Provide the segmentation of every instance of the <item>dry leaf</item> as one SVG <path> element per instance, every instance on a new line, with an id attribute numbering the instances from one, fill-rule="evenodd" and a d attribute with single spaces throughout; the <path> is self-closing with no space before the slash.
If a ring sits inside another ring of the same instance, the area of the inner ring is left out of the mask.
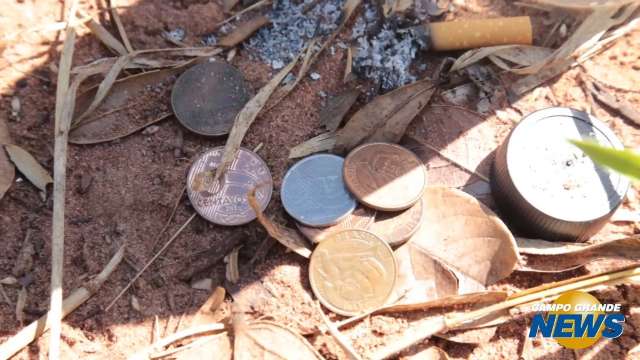
<path id="1" fill-rule="evenodd" d="M 285 327 L 273 322 L 260 321 L 252 323 L 236 332 L 234 346 L 234 360 L 273 358 L 297 360 L 322 359 L 322 357 L 304 337 Z"/>
<path id="2" fill-rule="evenodd" d="M 241 24 L 229 34 L 220 39 L 218 45 L 222 47 L 234 47 L 242 42 L 263 26 L 270 23 L 271 21 L 266 15 L 262 15 L 253 18 L 250 20 Z"/>
<path id="3" fill-rule="evenodd" d="M 320 123 L 324 127 L 329 131 L 333 131 L 337 130 L 346 114 L 356 101 L 360 93 L 360 91 L 356 89 L 348 89 L 328 99 L 326 105 L 319 111 Z"/>
<path id="4" fill-rule="evenodd" d="M 334 148 L 336 141 L 336 134 L 333 132 L 328 132 L 319 135 L 300 144 L 291 149 L 289 154 L 289 158 L 297 158 L 302 157 L 318 152 L 324 151 L 328 151 Z"/>
<path id="5" fill-rule="evenodd" d="M 239 281 L 240 277 L 238 265 L 238 259 L 239 251 L 242 246 L 238 246 L 233 249 L 225 258 L 226 266 L 226 271 L 225 275 L 227 280 L 233 284 L 237 283 Z"/>
<path id="6" fill-rule="evenodd" d="M 220 360 L 231 360 L 233 357 L 233 351 L 231 347 L 231 338 L 226 334 L 219 334 L 210 336 L 202 337 L 180 348 L 180 352 L 174 353 L 171 357 L 177 360 L 192 360 L 197 359 Z"/>
<path id="7" fill-rule="evenodd" d="M 15 175 L 15 168 L 13 164 L 10 160 L 4 149 L 0 148 L 0 201 L 6 192 L 10 187 L 13 182 Z M 11 144 L 12 140 L 9 134 L 9 131 L 4 118 L 0 118 L 0 145 L 4 145 Z"/>
<path id="8" fill-rule="evenodd" d="M 231 163 L 235 157 L 245 135 L 249 128 L 269 99 L 271 95 L 278 85 L 294 67 L 298 60 L 298 56 L 269 81 L 252 99 L 247 102 L 243 108 L 237 115 L 227 140 L 222 158 L 221 163 L 216 170 L 215 179 L 217 180 Z"/>
<path id="9" fill-rule="evenodd" d="M 16 320 L 17 320 L 19 324 L 23 325 L 24 323 L 24 307 L 26 306 L 27 296 L 27 291 L 25 287 L 23 287 L 19 290 L 16 305 L 16 310 L 15 308 Z"/>
<path id="10" fill-rule="evenodd" d="M 603 259 L 622 259 L 635 261 L 640 259 L 640 235 L 630 237 L 602 242 L 594 244 L 584 244 L 553 242 L 532 239 L 520 238 L 516 239 L 522 259 L 521 263 L 517 269 L 521 271 L 544 272 L 559 272 L 571 270 L 582 266 L 590 262 Z"/>
<path id="11" fill-rule="evenodd" d="M 395 290 L 395 298 L 401 298 L 393 305 L 408 305 L 425 303 L 443 297 L 457 294 L 457 279 L 447 268 L 443 266 L 436 260 L 431 257 L 422 248 L 415 246 L 410 240 L 408 243 L 400 247 L 394 251 L 397 263 L 398 275 Z"/>
<path id="12" fill-rule="evenodd" d="M 215 322 L 219 320 L 214 317 L 214 315 L 217 309 L 221 306 L 224 301 L 226 294 L 225 289 L 221 287 L 217 287 L 211 294 L 207 300 L 198 310 L 194 316 L 192 323 L 192 326 Z"/>
<path id="13" fill-rule="evenodd" d="M 588 85 L 589 90 L 594 97 L 599 101 L 604 104 L 611 109 L 616 111 L 638 126 L 640 126 L 640 112 L 636 110 L 634 106 L 625 100 L 623 99 L 617 100 L 615 96 L 610 93 L 606 90 L 593 82 Z"/>
<path id="14" fill-rule="evenodd" d="M 395 304 L 389 305 L 375 312 L 376 313 L 406 312 L 407 311 L 423 311 L 436 308 L 456 306 L 466 306 L 480 303 L 485 304 L 495 303 L 506 300 L 508 296 L 507 292 L 493 291 L 484 291 L 480 292 L 457 295 L 451 295 L 438 298 L 418 304 Z"/>
<path id="15" fill-rule="evenodd" d="M 16 145 L 5 145 L 5 148 L 11 160 L 22 174 L 35 186 L 42 191 L 46 193 L 46 185 L 52 183 L 53 180 L 49 174 L 31 154 L 22 148 Z"/>
<path id="16" fill-rule="evenodd" d="M 231 11 L 240 1 L 241 0 L 223 0 L 224 10 L 227 13 Z"/>
<path id="17" fill-rule="evenodd" d="M 124 118 L 113 117 L 109 117 L 110 120 L 103 119 L 82 125 L 72 131 L 69 138 L 70 143 L 86 145 L 112 141 L 118 139 L 126 137 L 144 129 L 151 125 L 156 124 L 168 118 L 174 114 L 170 112 L 166 112 L 150 119 L 143 119 L 147 122 L 138 125 L 129 123 L 122 124 Z"/>
<path id="18" fill-rule="evenodd" d="M 21 277 L 31 272 L 34 263 L 35 249 L 33 242 L 31 238 L 31 231 L 32 230 L 28 229 L 23 242 L 22 247 L 17 257 L 13 268 L 12 273 L 15 277 Z"/>
<path id="19" fill-rule="evenodd" d="M 427 187 L 423 196 L 424 208 L 423 223 L 428 225 L 420 228 L 413 238 L 413 244 L 448 266 L 486 286 L 493 284 L 509 275 L 515 268 L 518 260 L 517 245 L 512 235 L 504 223 L 488 208 L 473 197 L 459 190 L 440 187 Z"/>
<path id="20" fill-rule="evenodd" d="M 269 235 L 277 240 L 289 249 L 306 258 L 309 258 L 311 254 L 311 250 L 307 246 L 306 242 L 297 231 L 275 223 L 270 220 L 263 214 L 255 197 L 255 189 L 254 189 L 248 193 L 248 199 L 249 203 L 257 215 L 258 220 L 267 231 Z"/>
<path id="21" fill-rule="evenodd" d="M 139 312 L 141 312 L 141 307 L 138 298 L 134 295 L 132 295 L 131 298 L 131 305 L 133 309 Z"/>
<path id="22" fill-rule="evenodd" d="M 342 129 L 336 133 L 336 139 L 335 150 L 340 153 L 346 152 L 366 141 L 366 139 L 376 133 L 379 129 L 383 128 L 388 120 L 398 113 L 405 113 L 400 111 L 415 97 L 422 94 L 433 86 L 430 80 L 421 80 L 409 85 L 399 88 L 384 95 L 375 98 L 356 113 L 351 118 Z"/>
<path id="23" fill-rule="evenodd" d="M 199 290 L 210 291 L 213 289 L 213 280 L 209 278 L 205 278 L 205 279 L 196 280 L 191 283 L 191 288 Z"/>
<path id="24" fill-rule="evenodd" d="M 499 46 L 493 46 L 470 50 L 460 56 L 451 67 L 450 72 L 458 71 L 473 64 L 487 57 L 503 69 L 509 71 L 513 71 L 516 69 L 511 66 L 501 66 L 505 62 L 496 63 L 495 58 L 503 61 L 507 61 L 520 66 L 530 66 L 538 63 L 546 59 L 553 51 L 553 49 L 542 47 L 522 45 L 503 45 Z"/>
<path id="25" fill-rule="evenodd" d="M 124 45 L 118 40 L 105 28 L 99 23 L 92 19 L 85 23 L 85 24 L 91 31 L 103 44 L 116 53 L 120 55 L 126 55 L 128 52 Z"/>

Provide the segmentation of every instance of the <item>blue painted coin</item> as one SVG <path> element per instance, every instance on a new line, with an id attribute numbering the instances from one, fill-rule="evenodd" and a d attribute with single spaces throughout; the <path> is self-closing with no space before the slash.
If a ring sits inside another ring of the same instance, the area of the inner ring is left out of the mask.
<path id="1" fill-rule="evenodd" d="M 318 154 L 303 159 L 290 168 L 283 179 L 281 191 L 281 200 L 286 211 L 297 221 L 305 225 L 313 227 L 321 227 L 333 225 L 337 223 L 353 212 L 357 203 L 347 189 L 343 180 L 343 170 L 344 158 L 329 154 Z"/>

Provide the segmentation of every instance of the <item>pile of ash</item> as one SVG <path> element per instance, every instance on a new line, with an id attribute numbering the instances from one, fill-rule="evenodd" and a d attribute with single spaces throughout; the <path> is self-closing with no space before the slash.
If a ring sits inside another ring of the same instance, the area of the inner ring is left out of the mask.
<path id="1" fill-rule="evenodd" d="M 417 80 L 410 70 L 410 66 L 420 50 L 426 46 L 414 32 L 403 30 L 397 17 L 384 18 L 372 0 L 366 0 L 360 15 L 356 20 L 352 30 L 353 70 L 360 77 L 371 80 L 383 91 L 388 91 Z M 337 28 L 341 18 L 344 0 L 305 0 L 300 3 L 295 3 L 290 0 L 275 1 L 270 16 L 272 24 L 261 29 L 245 43 L 245 47 L 251 51 L 262 61 L 270 65 L 274 69 L 280 69 L 288 63 L 314 38 L 327 35 Z M 338 42 L 338 46 L 346 48 L 343 43 Z"/>
<path id="2" fill-rule="evenodd" d="M 245 43 L 246 47 L 252 51 L 263 61 L 271 65 L 273 69 L 280 69 L 288 63 L 305 47 L 310 40 L 316 37 L 327 35 L 337 28 L 342 12 L 342 7 L 344 0 L 323 0 L 316 4 L 314 0 L 306 0 L 298 5 L 289 0 L 275 1 L 272 12 L 268 15 L 272 21 L 271 25 L 261 29 Z"/>

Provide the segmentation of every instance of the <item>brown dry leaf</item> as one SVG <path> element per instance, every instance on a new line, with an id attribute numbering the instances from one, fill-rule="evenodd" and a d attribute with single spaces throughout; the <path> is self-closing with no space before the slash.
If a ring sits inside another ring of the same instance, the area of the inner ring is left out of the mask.
<path id="1" fill-rule="evenodd" d="M 253 18 L 250 20 L 241 24 L 229 34 L 220 39 L 218 45 L 222 47 L 233 47 L 241 43 L 259 29 L 263 26 L 270 23 L 271 21 L 266 15 L 262 15 Z"/>
<path id="2" fill-rule="evenodd" d="M 13 164 L 10 160 L 4 149 L 0 149 L 0 201 L 6 192 L 10 187 L 13 182 L 15 175 L 15 168 Z M 0 117 L 0 145 L 12 144 L 12 140 L 9 134 L 8 128 L 4 119 Z"/>
<path id="3" fill-rule="evenodd" d="M 213 323 L 217 321 L 214 315 L 217 309 L 221 306 L 224 301 L 226 294 L 224 287 L 217 287 L 211 294 L 207 300 L 198 310 L 194 316 L 193 320 L 191 325 L 194 326 L 209 323 Z"/>
<path id="4" fill-rule="evenodd" d="M 521 238 L 516 239 L 522 259 L 517 270 L 523 271 L 540 272 L 559 272 L 571 270 L 582 266 L 594 261 L 604 259 L 621 259 L 634 261 L 640 259 L 640 235 L 635 235 L 630 237 L 591 244 L 581 244 L 552 242 L 541 240 Z"/>
<path id="5" fill-rule="evenodd" d="M 350 88 L 328 99 L 326 104 L 320 111 L 320 124 L 325 127 L 329 131 L 333 131 L 337 130 L 346 114 L 356 101 L 360 93 L 359 90 Z"/>
<path id="6" fill-rule="evenodd" d="M 228 13 L 229 12 L 241 1 L 239 0 L 223 0 L 224 10 L 224 11 Z"/>
<path id="7" fill-rule="evenodd" d="M 515 269 L 518 258 L 517 245 L 511 233 L 503 222 L 487 207 L 471 196 L 459 190 L 440 187 L 427 187 L 423 196 L 425 213 L 423 219 L 424 224 L 413 237 L 413 244 L 448 266 L 480 283 L 485 286 L 493 284 L 509 275 Z"/>
<path id="8" fill-rule="evenodd" d="M 171 357 L 177 360 L 192 360 L 197 359 L 220 360 L 231 360 L 233 357 L 233 351 L 231 347 L 231 338 L 225 334 L 217 335 L 202 337 L 180 348 L 180 352 L 174 353 Z"/>
<path id="9" fill-rule="evenodd" d="M 588 86 L 589 90 L 594 97 L 609 108 L 614 110 L 635 124 L 640 126 L 640 112 L 630 103 L 623 99 L 617 100 L 614 95 L 613 95 L 600 86 L 594 83 L 589 83 Z"/>
<path id="10" fill-rule="evenodd" d="M 239 251 L 242 246 L 235 247 L 225 258 L 226 266 L 226 271 L 225 275 L 227 280 L 228 281 L 233 284 L 237 283 L 239 281 L 240 277 L 238 265 L 238 259 Z"/>
<path id="11" fill-rule="evenodd" d="M 289 158 L 298 158 L 306 156 L 317 152 L 326 151 L 333 149 L 336 143 L 336 132 L 327 132 L 319 135 L 300 144 L 296 146 L 291 149 L 289 154 Z"/>
<path id="12" fill-rule="evenodd" d="M 375 312 L 376 313 L 405 312 L 408 311 L 422 311 L 436 308 L 476 304 L 481 303 L 485 304 L 503 301 L 509 297 L 507 293 L 499 291 L 481 291 L 483 292 L 470 293 L 458 295 L 451 295 L 438 298 L 423 303 L 409 304 L 393 304 L 385 307 Z"/>
<path id="13" fill-rule="evenodd" d="M 395 298 L 401 298 L 393 306 L 404 305 L 420 304 L 444 297 L 457 294 L 457 279 L 450 271 L 436 260 L 431 257 L 422 248 L 415 246 L 411 241 L 394 251 L 396 259 L 398 272 L 396 287 L 394 290 Z"/>
<path id="14" fill-rule="evenodd" d="M 35 249 L 33 242 L 31 238 L 31 229 L 28 229 L 23 242 L 22 247 L 17 257 L 13 268 L 12 273 L 15 277 L 21 277 L 31 272 L 34 263 Z"/>
<path id="15" fill-rule="evenodd" d="M 18 297 L 17 297 L 15 313 L 16 315 L 16 319 L 22 326 L 24 323 L 24 309 L 26 305 L 27 297 L 27 291 L 25 287 L 21 287 L 21 288 L 18 292 Z"/>
<path id="16" fill-rule="evenodd" d="M 433 87 L 430 80 L 425 79 L 397 89 L 374 99 L 353 115 L 343 128 L 336 133 L 336 138 L 335 151 L 342 153 L 347 152 L 363 142 L 382 128 L 385 128 L 387 121 L 397 114 L 404 114 L 403 109 L 410 101 L 426 92 Z"/>
<path id="17" fill-rule="evenodd" d="M 111 141 L 126 137 L 144 129 L 151 125 L 158 123 L 168 118 L 174 114 L 170 112 L 165 112 L 141 124 L 122 123 L 124 119 L 115 117 L 109 117 L 109 121 L 104 119 L 87 123 L 80 126 L 72 131 L 69 138 L 69 142 L 75 144 L 94 144 Z"/>
<path id="18" fill-rule="evenodd" d="M 277 240 L 289 249 L 306 258 L 309 258 L 311 254 L 311 250 L 307 246 L 306 242 L 297 231 L 275 223 L 268 219 L 260 209 L 260 207 L 255 197 L 255 189 L 254 189 L 248 193 L 248 199 L 249 203 L 257 215 L 258 220 L 267 231 L 269 235 Z"/>
<path id="19" fill-rule="evenodd" d="M 128 52 L 124 45 L 118 40 L 103 26 L 99 23 L 93 19 L 88 20 L 85 24 L 91 31 L 103 44 L 116 53 L 120 55 L 126 55 Z"/>
<path id="20" fill-rule="evenodd" d="M 235 157 L 238 150 L 246 133 L 253 122 L 257 117 L 271 96 L 273 92 L 280 83 L 293 68 L 299 59 L 298 55 L 294 60 L 273 77 L 252 99 L 247 102 L 241 111 L 237 114 L 232 128 L 226 142 L 222 158 L 221 163 L 216 170 L 215 180 L 219 179 L 222 174 Z"/>
<path id="21" fill-rule="evenodd" d="M 268 358 L 297 360 L 322 359 L 322 357 L 305 338 L 286 327 L 273 322 L 263 321 L 251 323 L 237 331 L 235 335 L 234 350 L 234 360 L 248 360 Z"/>
<path id="22" fill-rule="evenodd" d="M 542 47 L 522 45 L 503 45 L 499 46 L 493 46 L 470 50 L 461 55 L 454 63 L 449 71 L 452 72 L 457 71 L 476 63 L 485 58 L 489 58 L 495 63 L 496 61 L 490 57 L 494 57 L 504 61 L 508 61 L 516 65 L 523 66 L 530 66 L 546 59 L 553 51 L 553 49 Z M 515 69 L 509 66 L 502 69 L 510 71 Z M 501 64 L 495 64 L 502 68 Z"/>
<path id="23" fill-rule="evenodd" d="M 5 145 L 4 147 L 10 158 L 20 172 L 35 186 L 42 191 L 46 193 L 46 185 L 52 183 L 53 180 L 49 174 L 29 152 L 16 145 Z"/>

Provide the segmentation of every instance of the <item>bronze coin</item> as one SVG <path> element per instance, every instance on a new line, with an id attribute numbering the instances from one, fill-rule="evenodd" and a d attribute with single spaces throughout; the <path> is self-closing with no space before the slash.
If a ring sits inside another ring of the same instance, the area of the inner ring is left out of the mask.
<path id="1" fill-rule="evenodd" d="M 251 92 L 241 72 L 234 67 L 222 61 L 209 61 L 194 66 L 183 73 L 177 80 L 172 90 L 171 101 L 174 113 L 181 124 L 188 129 L 199 134 L 209 136 L 216 136 L 228 134 L 238 113 L 251 98 Z"/>
<path id="2" fill-rule="evenodd" d="M 248 203 L 247 193 L 256 187 L 256 198 L 262 210 L 266 208 L 271 198 L 273 187 L 273 182 L 268 166 L 258 155 L 247 149 L 241 148 L 229 168 L 218 181 L 214 181 L 215 170 L 221 162 L 224 146 L 211 149 L 196 159 L 190 169 L 187 180 L 187 194 L 196 211 L 204 218 L 216 224 L 229 226 L 245 224 L 256 218 L 256 214 Z"/>
<path id="3" fill-rule="evenodd" d="M 313 292 L 322 304 L 335 313 L 347 316 L 353 316 L 368 312 L 384 305 L 392 293 L 395 285 L 397 272 L 394 254 L 389 245 L 377 236 L 370 232 L 362 230 L 345 230 L 328 236 L 325 240 L 318 244 L 310 259 L 309 270 L 309 279 Z"/>
<path id="4" fill-rule="evenodd" d="M 369 230 L 387 242 L 390 246 L 395 247 L 400 245 L 410 239 L 413 234 L 416 233 L 422 222 L 423 212 L 423 201 L 417 201 L 414 205 L 407 209 L 399 212 L 378 212 L 375 221 Z"/>
<path id="5" fill-rule="evenodd" d="M 398 145 L 385 143 L 372 143 L 362 145 L 352 151 L 345 160 L 344 167 L 344 179 L 347 186 L 356 198 L 367 206 L 384 211 L 397 211 L 407 209 L 420 199 L 426 185 L 426 171 L 422 162 L 410 151 Z"/>
<path id="6" fill-rule="evenodd" d="M 376 211 L 372 209 L 364 207 L 357 207 L 347 218 L 332 226 L 321 228 L 306 226 L 296 221 L 297 228 L 311 241 L 318 244 L 328 236 L 339 231 L 355 229 L 368 230 L 373 223 L 376 216 Z"/>

